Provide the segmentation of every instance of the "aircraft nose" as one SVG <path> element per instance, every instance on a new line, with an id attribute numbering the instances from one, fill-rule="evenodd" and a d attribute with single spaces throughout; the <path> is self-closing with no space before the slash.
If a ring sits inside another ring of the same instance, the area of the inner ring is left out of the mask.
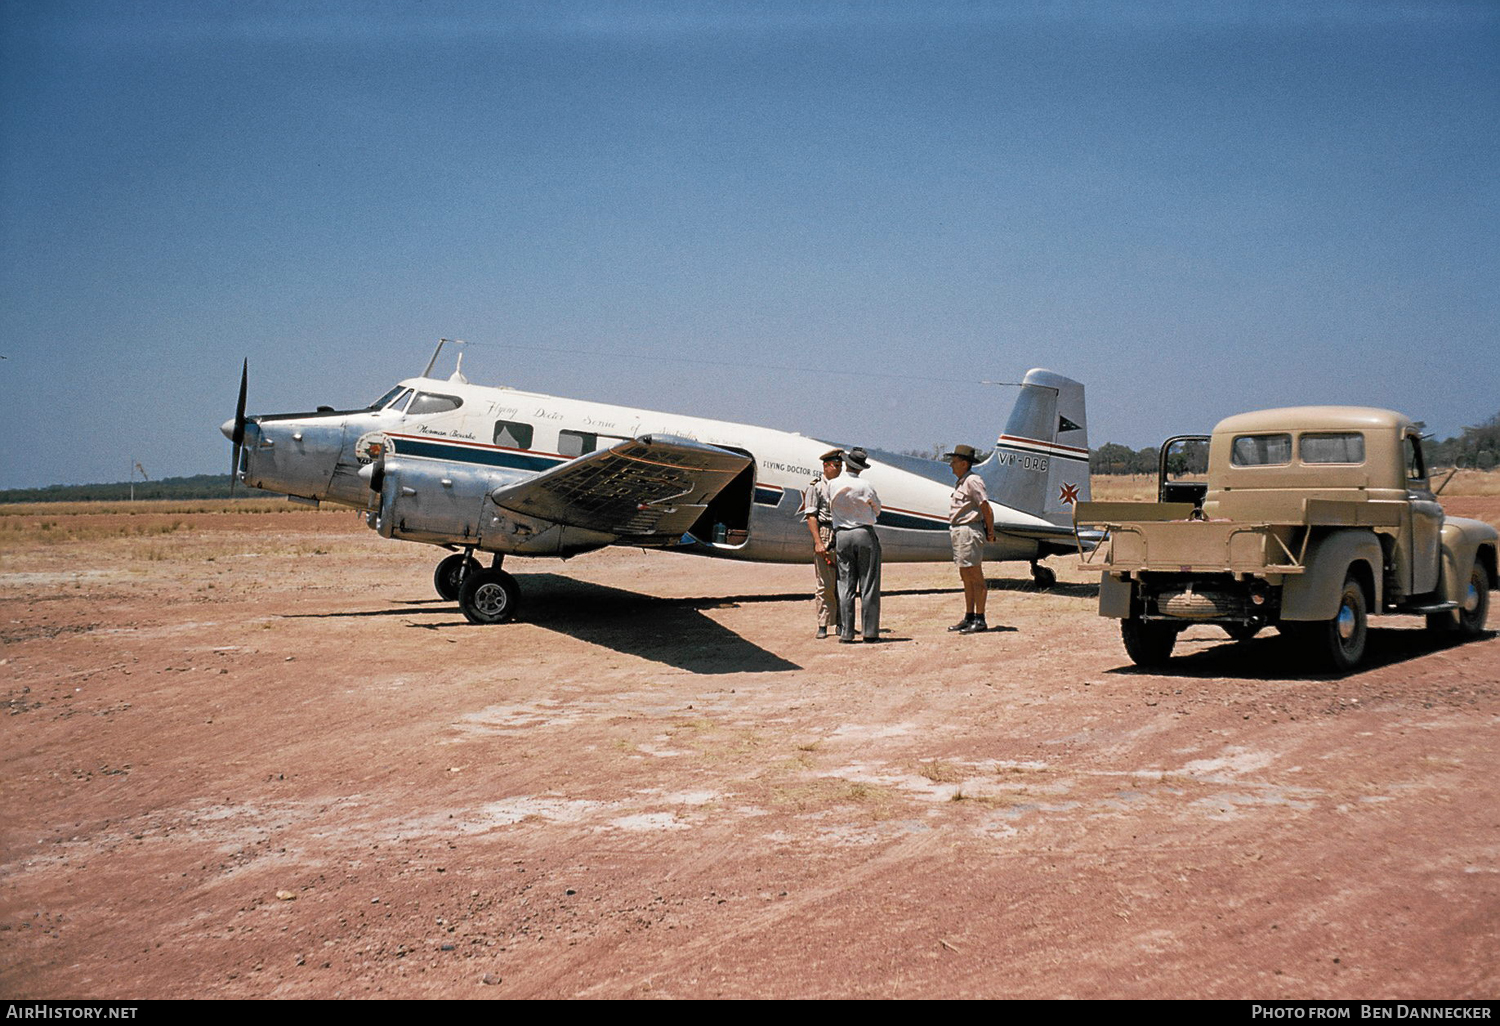
<path id="1" fill-rule="evenodd" d="M 235 423 L 235 418 L 230 418 L 223 423 L 220 429 L 226 438 L 232 441 L 233 439 Z"/>

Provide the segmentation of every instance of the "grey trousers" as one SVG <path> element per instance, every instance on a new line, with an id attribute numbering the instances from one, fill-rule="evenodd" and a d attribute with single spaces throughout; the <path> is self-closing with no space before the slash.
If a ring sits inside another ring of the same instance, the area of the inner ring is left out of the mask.
<path id="1" fill-rule="evenodd" d="M 879 632 L 881 553 L 879 540 L 873 528 L 839 529 L 837 536 L 839 617 L 840 637 L 852 639 L 854 635 L 854 612 L 856 591 L 860 600 L 862 636 L 866 640 L 877 640 Z"/>

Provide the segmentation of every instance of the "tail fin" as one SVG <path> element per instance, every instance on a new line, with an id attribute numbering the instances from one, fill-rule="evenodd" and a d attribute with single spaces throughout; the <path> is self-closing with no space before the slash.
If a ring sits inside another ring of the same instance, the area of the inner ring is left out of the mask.
<path id="1" fill-rule="evenodd" d="M 1037 367 L 1024 376 L 1020 394 L 991 456 L 976 469 L 992 500 L 1060 525 L 1071 525 L 1073 503 L 1090 500 L 1089 456 L 1083 383 Z"/>

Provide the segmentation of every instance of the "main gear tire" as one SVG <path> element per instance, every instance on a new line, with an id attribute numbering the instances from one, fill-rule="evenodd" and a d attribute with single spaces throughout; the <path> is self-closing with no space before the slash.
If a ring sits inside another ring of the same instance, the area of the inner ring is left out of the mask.
<path id="1" fill-rule="evenodd" d="M 504 623 L 514 619 L 519 609 L 521 598 L 520 586 L 512 576 L 503 570 L 491 569 L 480 569 L 467 575 L 458 597 L 459 607 L 470 624 L 489 625 Z"/>

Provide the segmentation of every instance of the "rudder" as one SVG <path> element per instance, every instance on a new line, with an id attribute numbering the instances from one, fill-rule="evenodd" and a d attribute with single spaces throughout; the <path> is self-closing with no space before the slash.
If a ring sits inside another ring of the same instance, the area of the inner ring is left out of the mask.
<path id="1" fill-rule="evenodd" d="M 1084 384 L 1046 369 L 1034 368 L 1025 374 L 1018 399 L 990 457 L 976 469 L 994 501 L 1060 525 L 1071 526 L 1073 503 L 1090 500 L 1090 482 Z"/>

